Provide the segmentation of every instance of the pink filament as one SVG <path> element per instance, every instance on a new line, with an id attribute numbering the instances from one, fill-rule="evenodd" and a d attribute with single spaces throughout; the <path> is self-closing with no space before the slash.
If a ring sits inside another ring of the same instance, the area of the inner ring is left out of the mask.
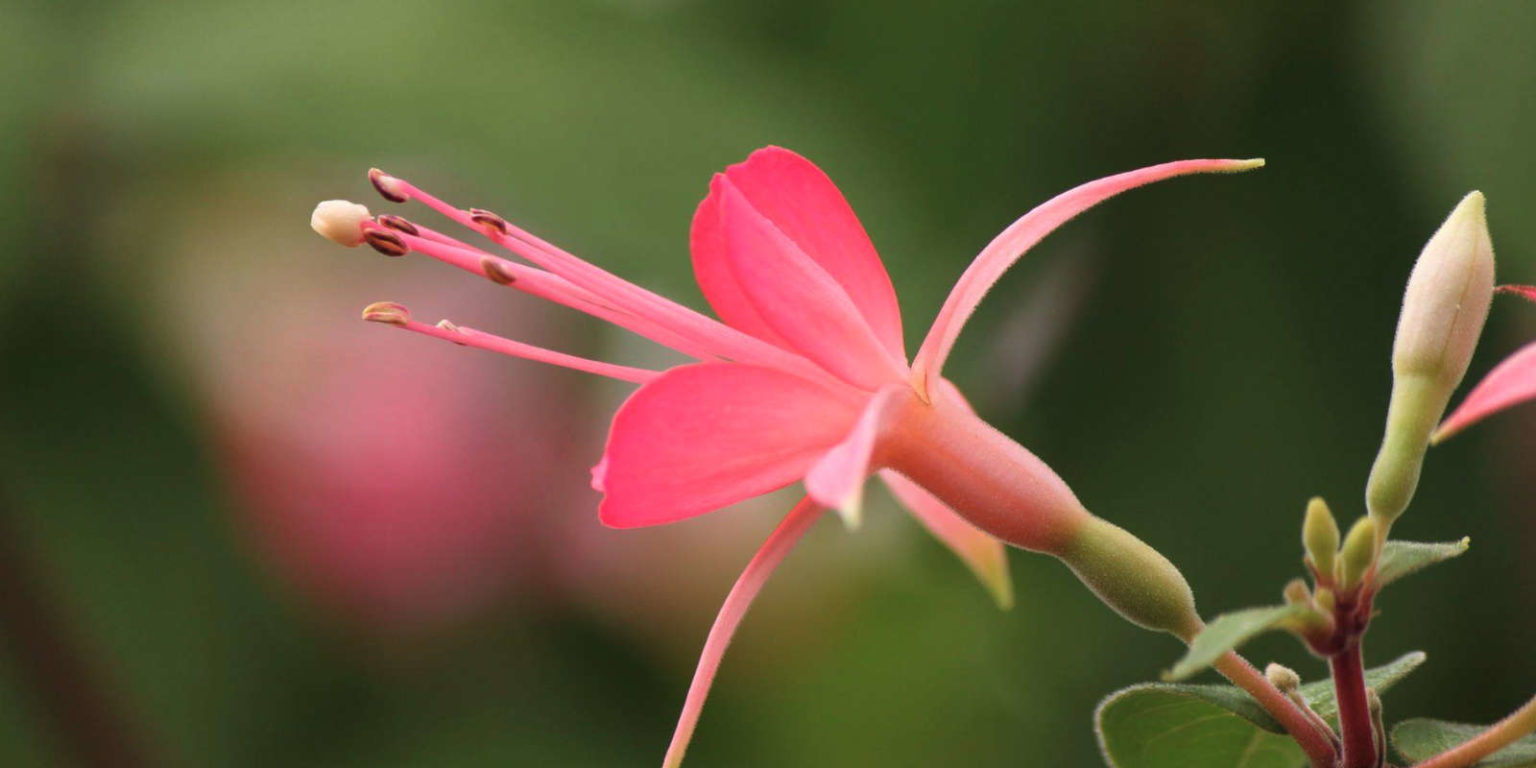
<path id="1" fill-rule="evenodd" d="M 510 340 L 491 334 L 464 327 L 449 329 L 408 320 L 402 327 L 413 332 L 456 343 L 538 362 L 546 363 L 629 382 L 642 384 L 658 376 L 660 372 L 587 359 Z"/>

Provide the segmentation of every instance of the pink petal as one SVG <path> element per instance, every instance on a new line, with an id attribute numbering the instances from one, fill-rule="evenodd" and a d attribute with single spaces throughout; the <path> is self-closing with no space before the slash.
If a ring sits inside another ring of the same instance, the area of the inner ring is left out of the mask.
<path id="1" fill-rule="evenodd" d="M 898 413 L 903 397 L 910 397 L 910 387 L 903 382 L 882 388 L 868 403 L 853 429 L 844 440 L 825 454 L 812 466 L 805 479 L 807 494 L 821 505 L 838 510 L 848 528 L 856 528 L 860 520 L 864 484 L 872 470 L 871 463 L 879 436 Z"/>
<path id="2" fill-rule="evenodd" d="M 971 524 L 937 498 L 917 484 L 894 470 L 881 470 L 880 476 L 894 496 L 922 524 L 968 566 L 1002 609 L 1009 609 L 1013 603 L 1013 590 L 1005 544 Z"/>
<path id="3" fill-rule="evenodd" d="M 639 388 L 615 414 L 598 479 L 605 491 L 599 514 L 605 525 L 622 528 L 668 523 L 711 511 L 798 481 L 819 456 L 842 439 L 857 420 L 858 410 L 820 385 L 774 369 L 730 363 L 703 363 L 674 368 Z"/>
<path id="4" fill-rule="evenodd" d="M 895 358 L 906 359 L 898 299 L 889 277 L 864 228 L 841 192 L 822 170 L 802 156 L 780 147 L 767 147 L 753 153 L 745 162 L 727 168 L 726 176 L 762 214 L 841 285 L 880 340 Z"/>
<path id="5" fill-rule="evenodd" d="M 671 742 L 664 759 L 663 768 L 676 768 L 681 764 L 722 658 L 747 610 L 770 576 L 797 542 L 819 517 L 821 509 L 809 499 L 804 499 L 794 507 L 749 563 L 729 593 L 708 635 Z"/>
<path id="6" fill-rule="evenodd" d="M 1029 248 L 1076 215 L 1121 192 L 1153 182 L 1191 173 L 1240 171 L 1262 166 L 1263 160 L 1187 160 L 1153 166 L 1096 180 L 1062 193 L 1027 213 L 994 238 L 965 271 L 950 293 L 913 362 L 912 381 L 920 393 L 926 393 L 929 380 L 937 378 L 963 326 L 990 288 Z"/>
<path id="7" fill-rule="evenodd" d="M 717 313 L 734 327 L 803 354 L 846 381 L 870 389 L 904 375 L 905 361 L 899 342 L 899 326 L 882 331 L 888 338 L 882 339 L 847 286 L 826 268 L 829 264 L 846 269 L 847 259 L 817 260 L 737 187 L 731 175 L 717 175 L 693 222 L 692 244 L 697 280 Z M 814 218 L 802 213 L 798 219 L 785 219 L 809 241 L 818 244 L 829 237 L 823 233 L 812 239 L 804 232 L 821 233 L 800 222 Z M 868 249 L 877 276 L 865 278 L 890 288 L 883 267 Z M 770 195 L 760 192 L 758 197 L 780 206 L 775 215 L 787 216 L 787 208 Z M 853 288 L 868 296 L 871 287 L 861 283 Z M 890 294 L 889 311 L 895 313 L 894 294 Z M 758 176 L 748 175 L 747 180 L 759 182 Z"/>
<path id="8" fill-rule="evenodd" d="M 1496 288 L 1496 292 L 1517 295 L 1530 301 L 1536 302 L 1536 286 L 1508 284 L 1510 285 L 1501 285 Z"/>
<path id="9" fill-rule="evenodd" d="M 1536 398 L 1536 342 L 1522 348 L 1504 360 L 1476 385 L 1457 409 L 1441 424 L 1432 437 L 1432 442 L 1437 443 L 1491 414 Z"/>

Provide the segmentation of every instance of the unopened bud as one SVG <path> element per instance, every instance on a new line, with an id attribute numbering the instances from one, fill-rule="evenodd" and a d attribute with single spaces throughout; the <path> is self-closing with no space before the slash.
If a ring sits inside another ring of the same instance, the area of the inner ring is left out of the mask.
<path id="1" fill-rule="evenodd" d="M 1374 565 L 1378 550 L 1378 525 L 1372 516 L 1363 516 L 1353 525 L 1345 539 L 1340 558 L 1340 586 L 1344 589 L 1351 589 L 1359 585 L 1366 572 Z"/>
<path id="2" fill-rule="evenodd" d="M 1305 516 L 1302 538 L 1307 555 L 1310 559 L 1320 581 L 1327 583 L 1332 580 L 1335 558 L 1340 542 L 1340 531 L 1336 521 L 1329 508 L 1322 498 L 1315 497 L 1309 501 Z"/>
<path id="3" fill-rule="evenodd" d="M 332 241 L 348 247 L 354 247 L 362 243 L 364 239 L 363 224 L 372 217 L 366 206 L 343 200 L 328 200 L 319 203 L 313 211 L 310 224 L 314 231 Z"/>
<path id="4" fill-rule="evenodd" d="M 1314 605 L 1323 613 L 1331 616 L 1336 612 L 1337 602 L 1336 596 L 1332 589 L 1326 588 L 1319 588 L 1316 592 L 1313 598 Z"/>
<path id="5" fill-rule="evenodd" d="M 1287 583 L 1283 591 L 1283 596 L 1287 604 L 1306 604 L 1311 602 L 1312 598 L 1304 579 L 1296 578 Z"/>
<path id="6" fill-rule="evenodd" d="M 368 173 L 369 180 L 382 197 L 392 202 L 403 203 L 409 199 L 400 180 L 387 174 L 378 168 L 371 168 Z"/>
<path id="7" fill-rule="evenodd" d="M 1406 509 L 1414 494 L 1430 436 L 1444 412 L 1450 396 L 1466 372 L 1487 315 L 1493 293 L 1494 257 L 1486 222 L 1484 196 L 1475 190 L 1461 201 L 1424 248 L 1409 278 L 1394 344 L 1392 362 L 1394 381 L 1383 444 L 1374 463 L 1367 489 L 1367 508 L 1386 528 Z"/>
<path id="8" fill-rule="evenodd" d="M 1269 663 L 1263 672 L 1270 683 L 1282 692 L 1289 693 L 1297 689 L 1301 683 L 1299 675 L 1293 670 L 1277 663 Z"/>
<path id="9" fill-rule="evenodd" d="M 407 325 L 411 319 L 411 313 L 407 307 L 396 302 L 384 301 L 370 304 L 363 310 L 362 318 L 367 321 L 402 326 Z"/>
<path id="10" fill-rule="evenodd" d="M 1097 517 L 1089 517 L 1076 533 L 1074 538 L 1058 556 L 1102 601 L 1126 619 L 1144 628 L 1167 632 L 1188 641 L 1196 635 L 1202 626 L 1189 585 L 1177 568 L 1158 551 L 1128 532 Z"/>

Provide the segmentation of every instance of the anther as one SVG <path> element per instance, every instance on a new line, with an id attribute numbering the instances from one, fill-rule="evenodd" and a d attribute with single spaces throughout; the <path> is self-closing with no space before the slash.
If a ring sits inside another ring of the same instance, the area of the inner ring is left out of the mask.
<path id="1" fill-rule="evenodd" d="M 408 249 L 400 236 L 391 231 L 370 228 L 364 233 L 363 238 L 365 242 L 377 251 L 387 256 L 398 257 L 406 254 Z"/>
<path id="2" fill-rule="evenodd" d="M 416 237 L 420 234 L 418 228 L 405 218 L 396 215 L 388 214 L 378 215 L 376 219 L 379 224 L 388 228 L 402 232 Z"/>
<path id="3" fill-rule="evenodd" d="M 410 322 L 411 318 L 409 309 L 403 305 L 395 302 L 383 301 L 368 305 L 363 311 L 362 318 L 367 321 L 401 326 L 405 326 Z"/>
<path id="4" fill-rule="evenodd" d="M 503 217 L 487 210 L 476 208 L 471 208 L 468 213 L 472 221 L 496 233 L 504 236 L 509 234 L 510 230 L 508 223 Z"/>
<path id="5" fill-rule="evenodd" d="M 491 281 L 500 285 L 510 285 L 517 281 L 517 277 L 502 261 L 492 258 L 483 258 L 481 262 L 481 267 L 486 277 Z"/>
<path id="6" fill-rule="evenodd" d="M 436 327 L 447 332 L 461 336 L 464 332 L 459 326 L 446 319 L 441 319 L 436 325 Z M 461 346 L 466 346 L 465 342 L 454 340 L 452 342 Z"/>
<path id="7" fill-rule="evenodd" d="M 409 199 L 407 194 L 403 191 L 401 181 L 377 168 L 371 168 L 368 173 L 369 180 L 382 197 L 392 202 L 403 203 Z"/>

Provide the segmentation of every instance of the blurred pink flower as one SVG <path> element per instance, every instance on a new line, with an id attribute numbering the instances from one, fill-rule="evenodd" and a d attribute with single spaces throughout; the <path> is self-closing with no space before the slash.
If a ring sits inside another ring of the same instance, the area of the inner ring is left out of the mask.
<path id="1" fill-rule="evenodd" d="M 1536 343 L 1531 343 L 1513 353 L 1494 368 L 1474 387 L 1459 406 L 1442 423 L 1434 433 L 1432 441 L 1436 443 L 1447 438 L 1490 415 L 1536 398 Z M 1507 285 L 1498 287 L 1498 292 L 1517 295 L 1536 303 L 1536 286 Z"/>
<path id="2" fill-rule="evenodd" d="M 522 291 L 592 314 L 693 358 L 696 362 L 658 371 L 578 358 L 447 323 L 423 324 L 402 305 L 381 301 L 365 310 L 365 318 L 454 342 L 595 373 L 641 385 L 614 416 L 605 453 L 593 471 L 593 487 L 603 493 L 600 518 L 612 527 L 652 526 L 700 515 L 804 479 L 807 495 L 770 536 L 733 587 L 710 632 L 664 764 L 680 763 L 723 653 L 745 612 L 774 569 L 825 508 L 837 509 L 851 527 L 858 523 L 864 480 L 877 470 L 906 507 L 965 561 L 1005 606 L 1011 596 L 1001 539 L 1023 548 L 1060 554 L 1091 517 L 1060 478 L 1038 458 L 969 414 L 969 405 L 940 372 L 963 326 L 992 285 L 1035 243 L 1078 213 L 1124 190 L 1178 175 L 1255 168 L 1257 161 L 1195 160 L 1164 164 L 1091 182 L 1060 195 L 1017 220 L 982 251 L 956 284 L 913 362 L 908 365 L 895 291 L 870 240 L 841 193 L 818 167 L 788 150 L 768 148 L 716 175 L 692 222 L 691 247 L 697 281 L 721 323 L 616 277 L 487 211 L 453 207 L 401 179 L 373 170 L 372 184 L 390 201 L 418 200 L 539 267 L 504 260 L 395 216 L 374 217 L 357 204 L 331 200 L 317 207 L 311 225 L 321 234 L 347 245 L 366 243 L 389 256 L 420 252 Z M 940 497 L 965 508 L 963 517 Z"/>

